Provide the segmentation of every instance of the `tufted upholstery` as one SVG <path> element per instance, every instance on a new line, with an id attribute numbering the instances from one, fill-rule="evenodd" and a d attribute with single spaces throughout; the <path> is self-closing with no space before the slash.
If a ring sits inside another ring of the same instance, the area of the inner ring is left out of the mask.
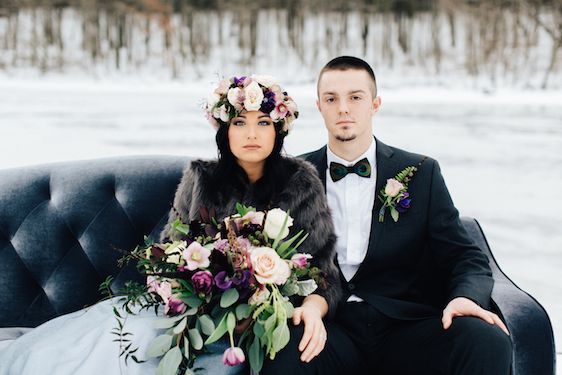
<path id="1" fill-rule="evenodd" d="M 148 234 L 156 238 L 165 223 L 176 188 L 188 159 L 184 157 L 151 156 L 101 159 L 90 161 L 70 162 L 23 168 L 0 170 L 0 327 L 34 327 L 52 318 L 81 308 L 99 300 L 98 285 L 110 274 L 115 276 L 114 288 L 120 287 L 124 281 L 138 277 L 134 267 L 119 269 L 115 261 L 121 256 L 117 249 L 133 249 Z M 492 298 L 497 310 L 507 323 L 514 342 L 513 375 L 553 375 L 555 370 L 554 339 L 548 315 L 537 301 L 513 284 L 497 265 L 479 224 L 472 218 L 463 218 L 463 222 L 473 239 L 487 254 L 490 259 L 495 282 Z"/>
<path id="2" fill-rule="evenodd" d="M 143 234 L 158 235 L 166 219 L 178 183 L 188 159 L 177 157 L 135 157 L 54 164 L 43 166 L 0 171 L 0 326 L 34 326 L 59 315 L 74 311 L 99 300 L 98 287 L 108 274 L 115 275 L 114 287 L 119 287 L 126 280 L 137 277 L 134 265 L 120 270 L 116 261 L 121 255 L 116 249 L 130 250 L 143 241 Z"/>

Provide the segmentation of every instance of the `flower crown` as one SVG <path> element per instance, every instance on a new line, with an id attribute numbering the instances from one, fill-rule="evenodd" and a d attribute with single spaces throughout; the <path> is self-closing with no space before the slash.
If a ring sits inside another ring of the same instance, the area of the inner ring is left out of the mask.
<path id="1" fill-rule="evenodd" d="M 269 115 L 275 123 L 282 122 L 281 134 L 287 135 L 292 128 L 292 123 L 298 116 L 297 106 L 290 96 L 278 85 L 273 77 L 262 75 L 253 75 L 249 77 L 244 76 L 221 80 L 216 88 L 208 97 L 204 106 L 206 117 L 216 130 L 227 123 L 243 111 L 261 111 Z"/>

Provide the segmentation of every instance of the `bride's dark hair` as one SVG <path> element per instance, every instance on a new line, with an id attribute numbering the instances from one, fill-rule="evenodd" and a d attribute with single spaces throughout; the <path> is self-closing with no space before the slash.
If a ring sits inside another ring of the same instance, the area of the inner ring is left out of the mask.
<path id="1" fill-rule="evenodd" d="M 244 191 L 250 184 L 248 177 L 243 168 L 238 165 L 237 160 L 230 148 L 228 137 L 228 129 L 230 124 L 225 125 L 221 125 L 217 131 L 215 139 L 218 149 L 218 163 L 213 175 L 213 180 L 211 185 L 216 190 L 217 196 L 227 200 L 231 198 L 234 191 Z M 283 149 L 285 135 L 281 132 L 283 125 L 282 121 L 272 124 L 275 128 L 275 141 L 273 149 L 270 155 L 266 158 L 265 163 L 263 176 L 253 185 L 253 196 L 258 209 L 264 209 L 278 200 L 278 194 L 283 188 L 287 179 L 287 173 L 281 153 Z"/>

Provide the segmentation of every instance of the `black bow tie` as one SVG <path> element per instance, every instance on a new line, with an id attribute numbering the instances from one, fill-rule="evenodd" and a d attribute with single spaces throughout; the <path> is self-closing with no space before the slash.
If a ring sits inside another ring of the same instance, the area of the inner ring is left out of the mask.
<path id="1" fill-rule="evenodd" d="M 371 167 L 369 162 L 367 158 L 364 158 L 352 166 L 346 166 L 336 162 L 331 162 L 329 166 L 330 176 L 334 182 L 338 181 L 343 178 L 349 173 L 354 173 L 361 177 L 369 178 L 371 174 Z"/>

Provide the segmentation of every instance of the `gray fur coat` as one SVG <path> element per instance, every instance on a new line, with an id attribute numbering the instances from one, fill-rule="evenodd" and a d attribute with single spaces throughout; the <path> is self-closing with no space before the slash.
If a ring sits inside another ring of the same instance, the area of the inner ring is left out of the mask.
<path id="1" fill-rule="evenodd" d="M 326 283 L 325 288 L 318 288 L 315 293 L 321 295 L 327 300 L 329 308 L 328 316 L 333 317 L 342 292 L 338 269 L 335 263 L 335 248 L 336 238 L 331 217 L 322 184 L 314 167 L 309 163 L 301 159 L 293 158 L 284 158 L 284 164 L 288 170 L 289 178 L 282 189 L 279 199 L 271 208 L 278 207 L 286 211 L 290 210 L 290 214 L 294 221 L 291 230 L 292 235 L 302 229 L 309 235 L 299 248 L 300 252 L 308 253 L 313 256 L 312 263 L 325 273 Z M 162 238 L 169 233 L 170 225 L 176 220 L 178 213 L 184 222 L 199 219 L 199 208 L 216 209 L 216 218 L 220 219 L 235 213 L 235 203 L 240 202 L 247 205 L 252 205 L 252 193 L 250 188 L 246 189 L 241 195 L 233 192 L 233 196 L 219 204 L 216 198 L 207 194 L 211 176 L 217 165 L 216 161 L 193 160 L 185 170 L 181 181 L 177 189 L 174 201 L 174 207 L 177 213 L 172 208 L 168 222 L 162 234 Z"/>

